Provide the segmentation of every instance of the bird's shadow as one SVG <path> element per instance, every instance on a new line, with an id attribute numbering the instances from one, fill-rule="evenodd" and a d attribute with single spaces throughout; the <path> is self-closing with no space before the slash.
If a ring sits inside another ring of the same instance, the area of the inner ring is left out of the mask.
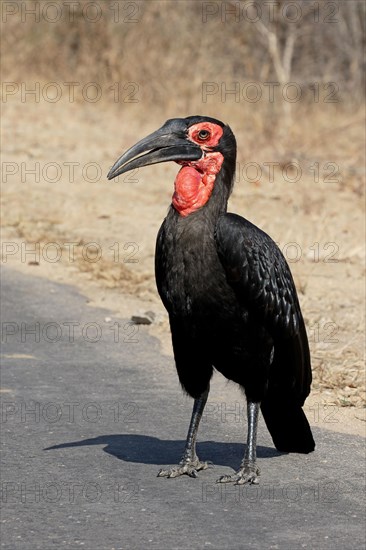
<path id="1" fill-rule="evenodd" d="M 75 447 L 103 445 L 103 451 L 125 462 L 158 465 L 174 464 L 179 461 L 184 449 L 185 441 L 181 440 L 162 440 L 158 438 L 144 435 L 128 434 L 111 434 L 83 440 L 58 444 L 43 450 L 47 451 Z M 211 441 L 197 442 L 197 453 L 201 460 L 209 460 L 218 465 L 234 467 L 242 461 L 245 445 L 238 443 L 231 443 Z M 257 458 L 271 458 L 284 454 L 271 447 L 257 446 Z"/>

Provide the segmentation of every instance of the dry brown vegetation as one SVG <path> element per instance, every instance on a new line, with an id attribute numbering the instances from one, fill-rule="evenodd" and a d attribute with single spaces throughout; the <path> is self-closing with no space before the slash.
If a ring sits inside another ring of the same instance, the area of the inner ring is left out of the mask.
<path id="1" fill-rule="evenodd" d="M 100 293 L 120 291 L 121 296 L 114 300 L 116 309 L 131 315 L 136 312 L 123 307 L 124 296 L 130 307 L 153 309 L 161 315 L 156 334 L 167 339 L 168 325 L 155 291 L 153 261 L 155 235 L 169 203 L 176 167 L 167 164 L 142 171 L 132 179 L 107 184 L 105 174 L 120 152 L 171 117 L 205 114 L 227 121 L 236 133 L 239 148 L 237 180 L 229 208 L 249 218 L 273 236 L 287 255 L 297 283 L 309 333 L 314 367 L 314 388 L 328 394 L 329 400 L 342 405 L 364 405 L 364 148 L 365 142 L 362 68 L 365 37 L 365 5 L 364 1 L 324 2 L 297 1 L 298 12 L 294 12 L 294 2 L 279 1 L 270 14 L 264 2 L 257 2 L 262 14 L 256 23 L 248 2 L 190 2 L 184 1 L 108 2 L 76 1 L 73 18 L 63 2 L 59 0 L 61 19 L 50 23 L 55 14 L 46 2 L 13 2 L 14 13 L 2 17 L 3 143 L 2 216 L 3 241 L 20 243 L 59 243 L 64 253 L 58 264 L 41 259 L 39 267 L 22 262 L 20 254 L 7 258 L 16 266 L 87 287 L 90 281 L 97 281 Z M 104 252 L 99 262 L 87 261 L 82 256 L 83 246 L 95 240 Z M 125 243 L 138 244 L 137 263 L 126 263 Z M 23 14 L 21 5 L 39 6 L 39 19 Z M 95 180 L 82 169 L 89 163 L 96 163 L 101 172 Z M 123 250 L 119 263 L 114 260 L 110 247 L 118 240 Z M 75 262 L 68 261 L 66 242 L 76 242 Z M 45 172 L 47 164 L 60 165 L 60 178 L 55 178 L 55 165 Z M 34 167 L 39 162 L 39 177 L 25 171 Z M 73 179 L 66 163 L 77 162 Z M 74 101 L 70 99 L 70 83 L 74 81 Z M 300 90 L 299 101 L 287 100 Z M 93 102 L 93 92 L 100 90 L 101 97 Z M 255 92 L 263 95 L 253 102 Z M 34 88 L 37 95 L 25 93 Z"/>

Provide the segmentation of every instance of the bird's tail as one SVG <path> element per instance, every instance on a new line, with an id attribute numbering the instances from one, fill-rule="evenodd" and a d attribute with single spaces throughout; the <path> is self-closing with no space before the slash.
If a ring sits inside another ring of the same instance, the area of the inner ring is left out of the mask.
<path id="1" fill-rule="evenodd" d="M 300 312 L 298 313 L 299 330 L 293 337 L 284 341 L 280 340 L 275 348 L 274 358 L 271 368 L 267 392 L 261 404 L 261 408 L 267 427 L 278 450 L 286 452 L 308 453 L 314 451 L 315 445 L 310 426 L 302 408 L 304 402 L 310 391 L 312 376 L 309 346 L 304 322 Z"/>
<path id="2" fill-rule="evenodd" d="M 280 399 L 268 396 L 261 402 L 261 410 L 268 429 L 272 437 L 275 446 L 279 451 L 286 452 L 309 453 L 315 449 L 315 445 L 310 426 L 303 410 L 299 403 L 289 402 L 286 398 Z"/>

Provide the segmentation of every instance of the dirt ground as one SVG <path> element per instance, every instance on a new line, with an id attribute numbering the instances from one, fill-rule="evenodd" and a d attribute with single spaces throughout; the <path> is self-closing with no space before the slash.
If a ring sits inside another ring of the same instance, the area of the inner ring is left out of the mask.
<path id="1" fill-rule="evenodd" d="M 156 234 L 169 206 L 177 167 L 172 163 L 149 167 L 108 183 L 106 177 L 109 167 L 125 149 L 161 125 L 166 120 L 141 119 L 134 123 L 134 114 L 118 116 L 116 110 L 105 110 L 95 105 L 35 103 L 8 100 L 3 106 L 2 240 L 2 263 L 30 274 L 77 286 L 88 298 L 91 306 L 102 306 L 125 318 L 152 310 L 156 316 L 153 324 L 140 330 L 147 330 L 160 339 L 163 353 L 172 355 L 167 316 L 155 289 L 154 272 L 154 250 Z M 249 139 L 240 120 L 228 120 L 236 135 L 238 143 L 238 174 L 229 209 L 246 217 L 270 234 L 280 246 L 289 262 L 297 285 L 310 340 L 314 378 L 312 395 L 307 404 L 308 410 L 321 410 L 320 426 L 352 433 L 365 433 L 364 316 L 364 276 L 363 119 L 358 112 L 331 123 L 325 122 L 306 139 L 295 135 L 290 157 L 289 149 L 264 138 Z M 276 163 L 272 181 L 271 162 Z"/>

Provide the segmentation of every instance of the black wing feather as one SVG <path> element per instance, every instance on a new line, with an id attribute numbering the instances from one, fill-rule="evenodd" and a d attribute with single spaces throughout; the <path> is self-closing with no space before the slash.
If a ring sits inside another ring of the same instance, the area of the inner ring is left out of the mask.
<path id="1" fill-rule="evenodd" d="M 243 218 L 235 214 L 226 214 L 220 217 L 216 226 L 215 237 L 218 254 L 226 273 L 228 282 L 234 290 L 239 302 L 249 310 L 254 317 L 264 325 L 274 339 L 274 358 L 269 379 L 269 391 L 289 396 L 289 391 L 298 403 L 302 404 L 310 391 L 311 377 L 311 368 L 308 341 L 305 327 L 294 282 L 288 264 L 275 242 L 264 232 Z"/>

